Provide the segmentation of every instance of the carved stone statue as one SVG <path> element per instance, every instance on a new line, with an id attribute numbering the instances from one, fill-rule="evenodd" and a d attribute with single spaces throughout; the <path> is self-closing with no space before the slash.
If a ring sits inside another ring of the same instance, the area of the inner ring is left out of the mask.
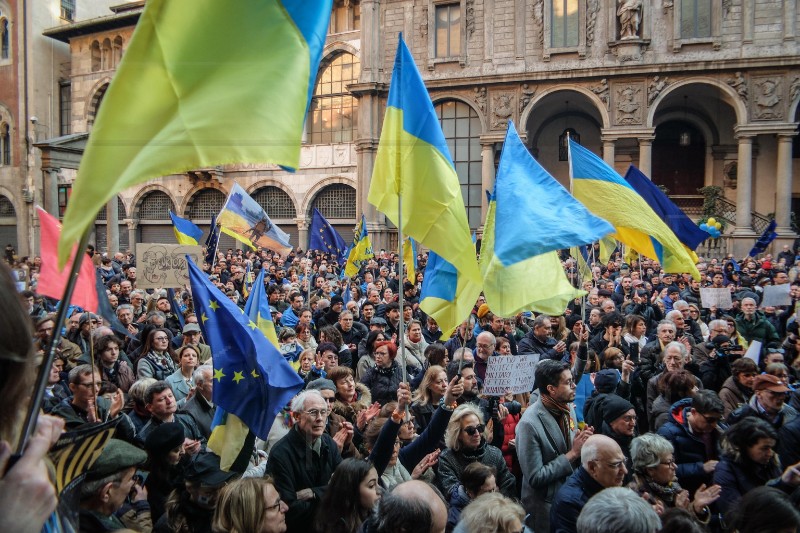
<path id="1" fill-rule="evenodd" d="M 783 114 L 782 110 L 778 105 L 782 100 L 780 88 L 776 80 L 768 79 L 758 84 L 758 93 L 755 99 L 756 109 L 756 118 L 761 119 L 781 119 Z"/>
<path id="2" fill-rule="evenodd" d="M 501 128 L 505 126 L 509 118 L 511 118 L 513 114 L 512 95 L 506 94 L 501 94 L 494 98 L 493 122 L 492 124 L 493 128 Z"/>
<path id="3" fill-rule="evenodd" d="M 746 80 L 741 72 L 736 72 L 734 78 L 730 78 L 725 82 L 737 91 L 737 93 L 742 100 L 747 101 L 748 95 L 748 89 Z"/>
<path id="4" fill-rule="evenodd" d="M 657 74 L 650 83 L 648 87 L 648 105 L 651 106 L 659 95 L 670 83 L 668 77 L 660 78 Z"/>
<path id="5" fill-rule="evenodd" d="M 635 39 L 639 38 L 639 29 L 641 20 L 642 4 L 642 0 L 618 0 L 618 5 L 617 16 L 619 17 L 620 31 L 620 40 L 631 39 Z"/>

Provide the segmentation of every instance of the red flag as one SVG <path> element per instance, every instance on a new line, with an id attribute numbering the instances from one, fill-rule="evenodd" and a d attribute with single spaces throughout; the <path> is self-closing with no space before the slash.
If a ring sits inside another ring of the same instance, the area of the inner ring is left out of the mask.
<path id="1" fill-rule="evenodd" d="M 60 300 L 63 296 L 73 261 L 73 258 L 69 260 L 62 271 L 58 271 L 58 253 L 57 248 L 62 226 L 56 218 L 37 206 L 40 223 L 40 250 L 42 262 L 37 289 L 37 293 Z M 98 299 L 95 284 L 95 268 L 92 262 L 85 257 L 80 268 L 75 288 L 70 303 L 92 312 L 98 312 Z M 72 250 L 71 258 L 75 257 L 77 245 Z"/>

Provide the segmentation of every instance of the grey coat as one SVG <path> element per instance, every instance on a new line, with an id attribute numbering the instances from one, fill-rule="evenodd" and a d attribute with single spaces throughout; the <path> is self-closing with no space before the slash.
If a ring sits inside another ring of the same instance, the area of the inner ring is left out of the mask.
<path id="1" fill-rule="evenodd" d="M 579 457 L 571 464 L 565 455 L 570 449 L 578 430 L 573 406 L 570 407 L 571 417 L 573 422 L 569 442 L 565 442 L 563 435 L 556 421 L 539 400 L 525 411 L 516 427 L 516 446 L 523 477 L 521 494 L 523 507 L 529 515 L 525 524 L 536 533 L 548 533 L 550 529 L 550 506 L 557 491 L 580 464 Z"/>

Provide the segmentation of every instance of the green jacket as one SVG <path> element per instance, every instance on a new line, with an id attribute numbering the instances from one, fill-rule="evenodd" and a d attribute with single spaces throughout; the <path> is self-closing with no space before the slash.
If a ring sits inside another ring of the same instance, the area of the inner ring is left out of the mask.
<path id="1" fill-rule="evenodd" d="M 745 320 L 744 314 L 740 313 L 735 320 L 738 332 L 750 343 L 755 339 L 762 341 L 762 347 L 766 347 L 769 342 L 780 342 L 780 338 L 774 327 L 766 318 L 762 312 L 756 311 L 752 321 Z"/>

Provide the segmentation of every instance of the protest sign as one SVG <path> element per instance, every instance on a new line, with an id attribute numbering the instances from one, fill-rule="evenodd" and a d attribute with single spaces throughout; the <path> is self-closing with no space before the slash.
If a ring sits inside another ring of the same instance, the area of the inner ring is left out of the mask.
<path id="1" fill-rule="evenodd" d="M 142 289 L 171 288 L 184 288 L 189 282 L 188 266 L 186 256 L 190 257 L 195 264 L 201 265 L 203 257 L 201 247 L 192 245 L 179 245 L 148 243 L 138 243 L 136 247 L 136 264 L 138 269 L 137 288 Z"/>
<path id="2" fill-rule="evenodd" d="M 516 356 L 491 356 L 488 362 L 484 381 L 483 394 L 490 396 L 500 396 L 509 392 L 514 393 L 530 392 L 532 390 L 535 376 L 535 370 L 539 360 L 539 354 L 525 354 Z"/>
<path id="3" fill-rule="evenodd" d="M 732 308 L 732 301 L 730 291 L 728 288 L 701 288 L 700 293 L 702 305 L 703 308 L 708 308 L 715 307 L 719 309 L 728 309 Z"/>
<path id="4" fill-rule="evenodd" d="M 787 284 L 773 286 L 768 285 L 763 288 L 763 294 L 760 308 L 769 307 L 787 306 L 791 304 L 790 290 L 790 286 L 787 282 Z"/>

